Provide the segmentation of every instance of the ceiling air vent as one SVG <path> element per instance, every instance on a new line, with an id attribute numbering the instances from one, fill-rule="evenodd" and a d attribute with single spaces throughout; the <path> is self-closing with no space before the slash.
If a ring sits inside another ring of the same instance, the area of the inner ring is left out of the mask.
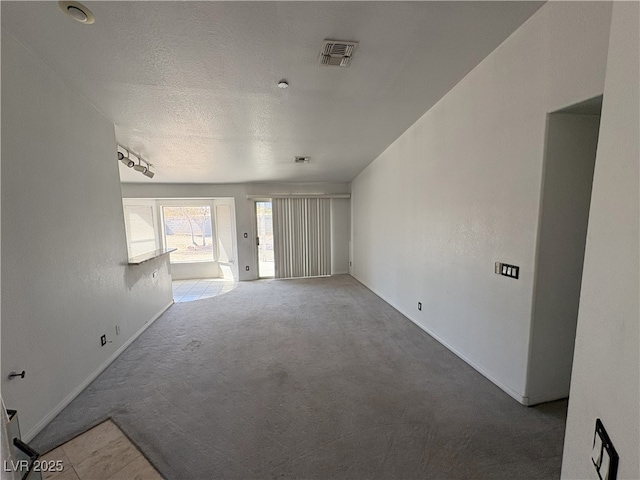
<path id="1" fill-rule="evenodd" d="M 322 66 L 331 66 L 348 67 L 352 56 L 358 44 L 357 42 L 342 41 L 334 40 L 325 40 L 322 45 L 319 62 Z"/>
<path id="2" fill-rule="evenodd" d="M 311 157 L 299 156 L 295 156 L 293 161 L 296 163 L 302 164 L 309 163 L 311 159 L 309 158 Z"/>

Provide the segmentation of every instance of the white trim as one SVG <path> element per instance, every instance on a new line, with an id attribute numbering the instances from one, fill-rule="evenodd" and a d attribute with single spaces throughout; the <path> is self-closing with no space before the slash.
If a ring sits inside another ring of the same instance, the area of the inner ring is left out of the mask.
<path id="1" fill-rule="evenodd" d="M 547 393 L 540 394 L 533 397 L 524 397 L 526 401 L 525 405 L 531 406 L 552 401 L 564 399 L 569 397 L 569 389 L 563 389 L 562 391 L 558 391 Z"/>
<path id="2" fill-rule="evenodd" d="M 39 433 L 96 378 L 134 341 L 152 324 L 174 304 L 173 300 L 162 309 L 153 317 L 148 321 L 131 337 L 77 387 L 68 395 L 48 414 L 41 420 L 28 432 L 22 436 L 23 441 L 27 443 L 31 442 L 35 436 Z"/>
<path id="3" fill-rule="evenodd" d="M 522 395 L 496 378 L 489 372 L 481 366 L 477 364 L 426 327 L 417 321 L 392 302 L 388 300 L 379 292 L 368 286 L 356 276 L 352 274 L 353 277 L 379 297 L 403 315 L 437 341 L 480 373 L 510 396 L 523 405 L 528 405 L 532 404 L 528 397 Z"/>

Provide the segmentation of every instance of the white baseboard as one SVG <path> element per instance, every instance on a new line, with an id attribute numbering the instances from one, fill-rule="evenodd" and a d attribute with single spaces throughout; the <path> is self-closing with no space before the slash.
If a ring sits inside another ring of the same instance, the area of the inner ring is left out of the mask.
<path id="1" fill-rule="evenodd" d="M 375 289 L 367 285 L 361 280 L 352 274 L 352 276 L 379 297 L 407 318 L 433 338 L 480 373 L 510 396 L 523 405 L 532 405 L 529 399 L 522 394 L 516 391 L 499 380 L 481 366 L 477 364 L 461 352 L 449 344 L 425 326 L 420 323 L 408 313 L 388 299 L 382 294 Z"/>
<path id="2" fill-rule="evenodd" d="M 531 406 L 552 401 L 564 399 L 569 397 L 569 391 L 566 389 L 562 389 L 564 390 L 558 391 L 545 393 L 532 396 L 525 397 L 526 401 L 525 405 Z"/>
<path id="3" fill-rule="evenodd" d="M 48 414 L 40 421 L 28 432 L 22 436 L 22 440 L 26 443 L 31 442 L 35 436 L 39 433 L 96 378 L 132 343 L 168 309 L 174 302 L 173 300 L 164 307 L 153 317 L 148 321 L 131 337 L 120 347 L 77 387 L 68 395 Z"/>

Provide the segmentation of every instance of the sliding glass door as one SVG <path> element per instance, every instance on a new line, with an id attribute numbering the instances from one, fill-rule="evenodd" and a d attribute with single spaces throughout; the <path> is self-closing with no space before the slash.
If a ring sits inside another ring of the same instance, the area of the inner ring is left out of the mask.
<path id="1" fill-rule="evenodd" d="M 275 273 L 276 278 L 323 276 L 331 274 L 331 231 L 330 200 L 326 198 L 274 198 L 272 202 Z"/>

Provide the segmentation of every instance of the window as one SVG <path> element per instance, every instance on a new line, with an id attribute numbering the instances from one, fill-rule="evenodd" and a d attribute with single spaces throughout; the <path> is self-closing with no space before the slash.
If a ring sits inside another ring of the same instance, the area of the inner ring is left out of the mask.
<path id="1" fill-rule="evenodd" d="M 156 238 L 154 216 L 154 209 L 152 205 L 124 205 L 125 224 L 129 259 L 142 254 L 153 251 L 158 248 Z"/>
<path id="2" fill-rule="evenodd" d="M 215 259 L 210 205 L 192 205 L 190 206 L 162 206 L 162 212 L 164 243 L 166 248 L 176 248 L 177 250 L 171 254 L 171 263 L 213 262 Z"/>
<path id="3" fill-rule="evenodd" d="M 162 199 L 124 198 L 123 202 L 129 259 L 162 248 L 175 248 L 170 257 L 171 263 L 181 264 L 177 271 L 179 275 L 208 275 L 214 277 L 225 272 L 237 273 L 235 262 L 235 252 L 236 248 L 234 198 L 184 198 Z M 192 268 L 187 265 L 194 264 Z"/>

